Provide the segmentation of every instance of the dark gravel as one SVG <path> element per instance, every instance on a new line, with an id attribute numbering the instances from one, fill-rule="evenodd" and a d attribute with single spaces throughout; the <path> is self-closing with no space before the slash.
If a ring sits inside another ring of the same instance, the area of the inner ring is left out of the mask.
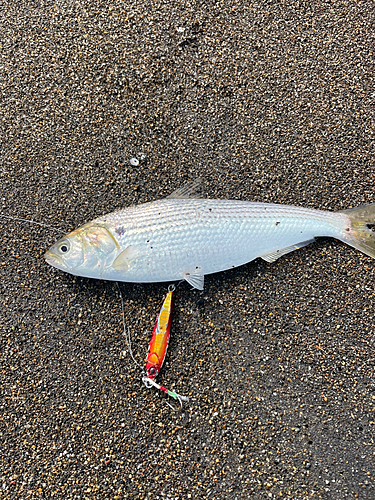
<path id="1" fill-rule="evenodd" d="M 53 225 L 61 231 L 0 218 L 1 252 L 0 499 L 169 499 L 375 499 L 374 261 L 337 241 L 323 239 L 270 265 L 259 260 L 235 270 L 207 277 L 204 293 L 182 284 L 177 291 L 170 349 L 159 382 L 192 398 L 182 412 L 171 410 L 164 395 L 145 388 L 125 348 L 119 297 L 115 284 L 69 276 L 46 265 L 42 255 L 58 236 L 101 214 L 134 203 L 160 198 L 187 181 L 201 176 L 206 196 L 266 201 L 337 210 L 374 201 L 374 43 L 375 7 L 371 1 L 245 2 L 234 0 L 216 2 L 45 1 L 0 3 L 0 189 L 1 213 Z M 135 355 L 142 362 L 166 285 L 123 284 L 127 323 L 131 330 Z M 147 159 L 132 167 L 129 159 L 144 153 Z"/>

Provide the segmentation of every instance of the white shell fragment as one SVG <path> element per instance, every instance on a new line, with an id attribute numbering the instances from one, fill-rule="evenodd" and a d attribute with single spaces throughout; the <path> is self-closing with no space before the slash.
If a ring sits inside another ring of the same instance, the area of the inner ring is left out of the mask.
<path id="1" fill-rule="evenodd" d="M 139 164 L 139 160 L 136 158 L 132 158 L 129 160 L 129 164 L 133 166 L 138 166 Z"/>

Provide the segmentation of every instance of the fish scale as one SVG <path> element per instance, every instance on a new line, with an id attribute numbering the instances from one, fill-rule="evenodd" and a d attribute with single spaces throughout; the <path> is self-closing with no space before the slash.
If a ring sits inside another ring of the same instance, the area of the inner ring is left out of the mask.
<path id="1" fill-rule="evenodd" d="M 51 265 L 75 275 L 127 282 L 158 282 L 185 279 L 194 287 L 202 289 L 205 275 L 237 267 L 259 257 L 270 262 L 313 241 L 315 237 L 326 236 L 337 238 L 371 256 L 375 256 L 375 234 L 372 229 L 375 217 L 374 204 L 340 212 L 331 212 L 291 206 L 234 200 L 222 200 L 202 199 L 188 197 L 182 188 L 168 198 L 130 207 L 100 217 L 74 231 L 56 243 L 46 254 L 46 259 Z"/>

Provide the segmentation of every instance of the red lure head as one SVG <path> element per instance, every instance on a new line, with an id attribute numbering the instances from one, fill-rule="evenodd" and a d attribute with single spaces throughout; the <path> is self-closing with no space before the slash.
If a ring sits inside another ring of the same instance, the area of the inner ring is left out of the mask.
<path id="1" fill-rule="evenodd" d="M 147 375 L 150 379 L 155 379 L 158 374 L 161 368 L 162 362 L 160 362 L 158 355 L 154 352 L 148 354 L 146 365 L 146 369 Z"/>

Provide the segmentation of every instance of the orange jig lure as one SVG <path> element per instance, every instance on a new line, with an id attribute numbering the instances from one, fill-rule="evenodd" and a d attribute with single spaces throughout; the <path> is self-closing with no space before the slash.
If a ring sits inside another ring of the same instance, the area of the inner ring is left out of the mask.
<path id="1" fill-rule="evenodd" d="M 160 310 L 152 335 L 146 360 L 146 372 L 142 378 L 143 382 L 147 388 L 155 387 L 172 397 L 178 400 L 182 409 L 182 401 L 189 401 L 188 397 L 182 396 L 158 384 L 154 380 L 158 374 L 163 364 L 166 354 L 170 335 L 173 299 L 173 295 L 175 287 L 171 286 Z M 124 333 L 129 353 L 135 364 L 142 370 L 142 368 L 133 356 L 131 345 L 130 332 L 126 330 L 124 311 L 124 305 L 123 296 L 118 282 L 117 286 L 120 294 L 123 317 Z"/>
<path id="2" fill-rule="evenodd" d="M 187 397 L 179 395 L 156 383 L 154 379 L 155 379 L 162 367 L 166 354 L 168 346 L 170 334 L 172 317 L 172 311 L 175 287 L 173 285 L 169 290 L 159 313 L 152 335 L 146 360 L 146 375 L 143 379 L 143 381 L 148 388 L 152 386 L 164 392 L 173 398 L 178 399 L 181 405 L 181 401 L 188 401 Z"/>
<path id="3" fill-rule="evenodd" d="M 173 301 L 174 297 L 173 296 L 174 291 L 170 289 L 163 303 L 155 325 L 153 331 L 146 360 L 146 368 L 147 376 L 151 379 L 156 378 L 163 364 L 166 354 L 168 346 L 171 326 Z"/>

